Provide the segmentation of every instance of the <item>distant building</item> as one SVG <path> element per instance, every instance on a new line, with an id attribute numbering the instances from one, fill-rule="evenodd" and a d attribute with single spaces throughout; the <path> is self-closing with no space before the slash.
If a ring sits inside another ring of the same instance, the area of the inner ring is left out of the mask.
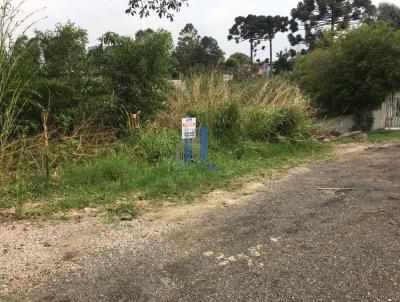
<path id="1" fill-rule="evenodd" d="M 268 58 L 262 64 L 261 62 L 258 70 L 256 74 L 259 77 L 268 77 L 273 75 L 273 73 L 271 69 L 271 65 Z"/>

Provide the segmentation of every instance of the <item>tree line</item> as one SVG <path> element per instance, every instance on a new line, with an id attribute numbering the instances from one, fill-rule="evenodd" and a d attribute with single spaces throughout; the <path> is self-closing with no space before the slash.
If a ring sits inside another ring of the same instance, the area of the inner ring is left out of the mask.
<path id="1" fill-rule="evenodd" d="M 264 42 L 269 42 L 269 61 L 272 65 L 273 57 L 273 40 L 276 34 L 290 31 L 288 38 L 291 46 L 301 48 L 301 53 L 313 50 L 325 31 L 339 32 L 345 30 L 354 25 L 369 24 L 378 21 L 385 21 L 390 23 L 396 28 L 400 28 L 400 10 L 396 5 L 386 2 L 381 3 L 378 8 L 372 4 L 371 0 L 302 0 L 290 11 L 290 17 L 283 16 L 259 15 L 237 16 L 234 24 L 229 31 L 228 39 L 240 43 L 247 40 L 250 45 L 250 59 L 252 63 L 260 49 L 266 49 Z M 154 10 L 161 17 L 166 17 L 173 21 L 174 11 L 180 11 L 182 7 L 189 4 L 189 0 L 130 0 L 127 13 L 134 15 L 147 16 Z M 276 73 L 291 70 L 293 66 L 292 61 L 298 52 L 294 48 L 277 53 Z"/>
<path id="2" fill-rule="evenodd" d="M 48 116 L 47 121 L 51 126 L 65 132 L 71 131 L 76 125 L 89 118 L 102 121 L 105 127 L 124 128 L 130 114 L 137 113 L 145 120 L 153 117 L 155 113 L 165 107 L 172 87 L 169 81 L 193 73 L 206 72 L 213 69 L 235 68 L 240 64 L 247 64 L 250 60 L 246 55 L 233 56 L 229 66 L 225 64 L 224 53 L 214 38 L 209 36 L 200 36 L 193 24 L 187 24 L 182 30 L 175 48 L 171 33 L 164 30 L 139 30 L 133 37 L 120 35 L 110 31 L 99 37 L 95 45 L 89 45 L 87 31 L 70 22 L 56 25 L 54 29 L 34 32 L 33 36 L 21 35 L 14 40 L 3 41 L 4 47 L 0 47 L 0 65 L 2 69 L 0 83 L 4 82 L 8 86 L 0 85 L 0 130 L 4 130 L 8 119 L 7 112 L 13 112 L 15 127 L 22 133 L 34 133 L 43 127 L 43 113 Z M 2 31 L 0 37 L 8 37 L 7 32 Z M 13 99 L 18 99 L 18 104 L 12 104 Z M 8 72 L 12 74 L 13 78 L 7 76 Z"/>
<path id="3" fill-rule="evenodd" d="M 280 52 L 274 66 L 275 73 L 293 69 L 296 64 L 294 74 L 305 92 L 311 95 L 320 111 L 331 115 L 356 111 L 368 111 L 377 106 L 388 92 L 395 90 L 400 80 L 392 69 L 399 65 L 398 36 L 400 25 L 400 9 L 393 4 L 383 3 L 376 10 L 368 0 L 356 1 L 325 1 L 303 0 L 292 12 L 292 18 L 277 16 L 256 16 L 238 17 L 230 31 L 229 39 L 239 42 L 247 41 L 250 45 L 250 56 L 240 53 L 235 53 L 225 60 L 224 53 L 213 37 L 200 35 L 193 24 L 187 24 L 180 33 L 178 43 L 175 48 L 171 34 L 163 30 L 154 31 L 150 29 L 138 31 L 134 38 L 109 32 L 100 37 L 96 45 L 89 46 L 87 32 L 70 22 L 57 25 L 53 30 L 37 31 L 31 38 L 23 34 L 14 41 L 9 40 L 6 26 L 1 28 L 0 63 L 0 113 L 1 133 L 8 137 L 17 130 L 23 133 L 39 131 L 42 127 L 44 114 L 49 118 L 45 120 L 53 126 L 67 132 L 84 120 L 97 115 L 106 127 L 124 128 L 130 114 L 136 113 L 145 119 L 152 118 L 155 113 L 166 106 L 171 85 L 168 80 L 192 73 L 218 69 L 234 73 L 237 79 L 246 78 L 251 74 L 252 63 L 259 49 L 267 42 L 270 47 L 270 63 L 272 63 L 272 45 L 275 35 L 279 32 L 293 31 L 289 36 L 293 45 L 303 44 L 303 52 L 310 55 L 302 56 L 292 49 Z M 148 1 L 148 6 L 142 6 L 146 1 L 131 1 L 131 13 L 148 14 L 159 5 L 159 15 L 173 18 L 171 10 L 180 9 L 186 1 L 160 1 Z M 380 30 L 372 26 L 355 31 L 365 38 L 360 40 L 356 35 L 345 34 L 344 29 L 355 23 L 376 24 Z M 353 53 L 359 53 L 359 63 L 353 61 Z M 366 69 L 357 69 L 361 62 L 366 65 Z M 5 20 L 12 20 L 4 13 L 1 18 Z M 385 21 L 388 26 L 380 25 L 377 20 Z M 326 79 L 326 86 L 321 85 L 321 79 Z M 350 43 L 348 39 L 352 39 L 360 44 Z M 356 88 L 365 94 L 355 93 Z M 383 47 L 376 48 L 374 42 Z M 388 38 L 381 40 L 379 36 Z"/>
<path id="4" fill-rule="evenodd" d="M 234 24 L 229 31 L 228 40 L 233 40 L 239 43 L 246 41 L 250 43 L 250 55 L 252 62 L 259 49 L 266 49 L 264 42 L 268 42 L 270 47 L 269 56 L 269 61 L 272 66 L 273 58 L 273 40 L 277 33 L 291 32 L 287 36 L 291 46 L 300 49 L 300 53 L 305 53 L 314 50 L 325 32 L 329 31 L 339 33 L 348 29 L 352 26 L 357 26 L 361 24 L 371 24 L 377 21 L 386 21 L 390 23 L 395 27 L 399 28 L 400 9 L 396 5 L 389 3 L 381 3 L 377 9 L 369 0 L 336 0 L 326 1 L 304 0 L 291 10 L 291 17 L 279 16 L 249 15 L 246 17 L 240 16 L 236 18 Z M 298 52 L 294 48 L 277 53 L 277 64 L 275 72 L 287 71 L 292 69 L 292 61 Z"/>

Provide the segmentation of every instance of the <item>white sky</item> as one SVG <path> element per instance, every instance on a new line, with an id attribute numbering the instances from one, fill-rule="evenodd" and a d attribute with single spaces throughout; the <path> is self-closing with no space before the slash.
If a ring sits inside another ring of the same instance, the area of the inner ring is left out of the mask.
<path id="1" fill-rule="evenodd" d="M 189 0 L 189 7 L 184 7 L 182 11 L 176 14 L 173 22 L 156 17 L 142 18 L 125 15 L 128 0 L 28 0 L 24 10 L 29 11 L 46 7 L 41 16 L 49 17 L 37 24 L 36 28 L 41 30 L 50 29 L 57 23 L 64 23 L 69 20 L 88 31 L 89 39 L 92 44 L 105 32 L 112 31 L 119 34 L 133 36 L 139 29 L 154 28 L 152 29 L 164 28 L 172 33 L 176 42 L 180 31 L 186 23 L 193 23 L 201 35 L 213 36 L 227 55 L 237 52 L 249 53 L 249 47 L 248 43 L 237 44 L 232 41 L 227 41 L 228 30 L 233 25 L 235 17 L 241 15 L 245 16 L 249 14 L 264 15 L 278 15 L 289 16 L 292 8 L 296 7 L 299 0 Z M 287 39 L 287 33 L 277 35 L 274 44 L 274 53 L 289 46 Z M 390 2 L 400 5 L 400 0 L 388 0 L 384 2 Z M 267 57 L 267 53 L 260 53 L 259 58 Z M 373 0 L 374 5 L 384 1 Z"/>

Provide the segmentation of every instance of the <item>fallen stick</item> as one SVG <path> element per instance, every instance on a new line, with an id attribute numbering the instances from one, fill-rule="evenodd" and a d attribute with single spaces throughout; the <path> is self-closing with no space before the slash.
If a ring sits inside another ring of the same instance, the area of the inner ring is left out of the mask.
<path id="1" fill-rule="evenodd" d="M 73 151 L 72 156 L 75 158 L 88 157 L 92 157 L 95 155 L 87 154 L 82 154 L 74 152 Z"/>
<path id="2" fill-rule="evenodd" d="M 332 139 L 333 140 L 338 140 L 343 138 L 352 137 L 359 136 L 363 134 L 365 134 L 361 131 L 354 131 L 356 132 L 352 132 L 342 135 L 341 135 Z"/>
<path id="3" fill-rule="evenodd" d="M 317 188 L 317 190 L 324 191 L 350 191 L 355 189 L 353 188 Z"/>
<path id="4" fill-rule="evenodd" d="M 379 209 L 381 210 L 373 211 L 367 211 L 362 213 L 365 214 L 372 214 L 370 215 L 375 214 L 379 214 L 385 212 L 385 210 L 383 209 Z"/>

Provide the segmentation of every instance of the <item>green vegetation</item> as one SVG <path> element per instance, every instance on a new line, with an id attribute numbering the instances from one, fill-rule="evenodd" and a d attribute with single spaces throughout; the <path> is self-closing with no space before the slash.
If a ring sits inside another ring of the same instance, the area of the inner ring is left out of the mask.
<path id="1" fill-rule="evenodd" d="M 207 36 L 201 37 L 198 33 L 193 24 L 189 23 L 181 30 L 177 46 L 174 52 L 174 56 L 178 63 L 177 69 L 180 73 L 185 74 L 202 71 L 210 71 L 224 61 L 224 53 L 220 48 L 217 41 L 213 38 Z"/>
<path id="2" fill-rule="evenodd" d="M 368 138 L 369 141 L 375 143 L 386 142 L 390 142 L 395 143 L 400 142 L 400 131 L 396 131 L 380 131 L 371 133 Z"/>
<path id="3" fill-rule="evenodd" d="M 151 11 L 155 11 L 159 17 L 166 17 L 172 21 L 174 17 L 173 12 L 175 11 L 179 11 L 183 5 L 187 3 L 188 0 L 129 0 L 128 8 L 126 11 L 127 14 L 136 15 L 137 13 L 141 17 L 146 17 L 150 15 Z"/>
<path id="4" fill-rule="evenodd" d="M 133 207 L 135 211 L 131 210 L 135 217 L 138 212 L 135 202 L 139 200 L 159 201 L 168 200 L 178 201 L 183 200 L 187 201 L 189 196 L 195 196 L 200 193 L 208 192 L 216 187 L 229 184 L 233 180 L 251 173 L 263 172 L 267 169 L 277 169 L 294 166 L 304 162 L 314 157 L 319 157 L 324 149 L 321 145 L 309 140 L 297 143 L 290 143 L 284 142 L 273 144 L 267 144 L 262 142 L 244 141 L 230 145 L 219 144 L 214 146 L 211 151 L 211 161 L 221 169 L 218 173 L 207 168 L 187 165 L 179 166 L 173 158 L 167 158 L 159 161 L 155 164 L 145 161 L 141 161 L 141 158 L 124 153 L 109 154 L 81 163 L 63 164 L 61 177 L 57 180 L 53 179 L 49 186 L 43 187 L 40 176 L 35 174 L 30 175 L 25 191 L 21 193 L 22 185 L 17 185 L 14 190 L 11 186 L 8 197 L 3 202 L 3 207 L 14 206 L 14 195 L 19 211 L 18 217 L 23 217 L 24 213 L 20 204 L 22 193 L 26 198 L 25 203 L 29 202 L 36 204 L 35 208 L 38 214 L 49 214 L 61 211 L 91 207 L 102 207 L 110 211 L 123 212 L 123 209 Z"/>
<path id="5" fill-rule="evenodd" d="M 346 29 L 352 20 L 359 22 L 369 18 L 373 10 L 369 1 L 335 1 L 331 12 L 318 2 L 319 14 L 301 5 L 293 12 L 292 31 L 302 22 L 311 26 L 308 38 L 314 39 L 316 49 L 304 56 L 299 56 L 292 50 L 281 52 L 274 68 L 276 74 L 290 71 L 294 61 L 296 66 L 294 76 L 311 99 L 306 97 L 289 75 L 258 79 L 253 77 L 259 66 L 251 64 L 257 49 L 264 41 L 269 41 L 271 56 L 273 39 L 277 33 L 287 31 L 289 23 L 286 17 L 258 16 L 238 17 L 228 36 L 238 42 L 250 41 L 251 57 L 236 52 L 224 64 L 224 54 L 213 37 L 200 37 L 192 24 L 187 24 L 181 33 L 178 45 L 174 48 L 171 34 L 163 30 L 139 30 L 134 38 L 109 32 L 100 37 L 97 45 L 88 48 L 87 32 L 71 23 L 59 24 L 52 30 L 36 31 L 32 37 L 22 35 L 14 38 L 13 33 L 26 31 L 20 27 L 29 17 L 19 16 L 21 9 L 7 0 L 3 0 L 0 14 L 0 218 L 24 218 L 41 214 L 68 219 L 68 211 L 92 208 L 112 219 L 132 219 L 144 211 L 165 201 L 186 202 L 217 187 L 235 185 L 240 177 L 293 166 L 322 155 L 327 148 L 313 140 L 314 134 L 320 130 L 314 119 L 317 107 L 323 116 L 355 112 L 359 127 L 367 128 L 371 122 L 370 111 L 381 104 L 385 96 L 399 88 L 400 33 L 387 23 L 361 26 L 348 32 L 321 34 L 328 22 L 333 30 Z M 199 124 L 208 126 L 210 131 L 210 160 L 219 170 L 176 162 L 177 149 L 182 145 L 180 130 L 182 117 L 197 117 Z M 146 16 L 153 10 L 171 19 L 173 11 L 178 11 L 186 0 L 129 1 L 128 13 Z M 397 141 L 397 133 L 370 135 L 370 141 Z M 225 82 L 221 71 L 227 71 L 235 75 L 235 81 Z M 186 76 L 174 89 L 169 79 Z M 311 42 L 295 37 L 311 47 Z"/>
<path id="6" fill-rule="evenodd" d="M 269 169 L 278 169 L 295 165 L 322 154 L 325 148 L 310 138 L 316 128 L 311 121 L 312 112 L 306 99 L 302 96 L 297 88 L 285 80 L 277 78 L 266 80 L 228 83 L 223 81 L 220 74 L 194 77 L 186 83 L 187 89 L 175 89 L 169 96 L 169 101 L 164 110 L 158 112 L 152 121 L 142 122 L 139 115 L 133 115 L 123 136 L 94 147 L 92 141 L 85 141 L 86 133 L 82 133 L 80 142 L 70 138 L 63 141 L 49 139 L 48 155 L 51 165 L 49 177 L 44 168 L 34 173 L 34 164 L 42 162 L 44 151 L 41 144 L 35 146 L 37 139 L 25 141 L 29 147 L 22 150 L 22 158 L 25 168 L 22 174 L 16 178 L 5 178 L 2 194 L 2 208 L 20 205 L 18 218 L 34 213 L 38 215 L 51 215 L 71 210 L 90 207 L 103 209 L 112 217 L 136 217 L 142 209 L 137 202 L 144 199 L 146 203 L 156 204 L 165 200 L 179 201 L 209 191 L 218 186 L 227 185 L 239 178 L 254 173 L 262 173 Z M 218 173 L 202 166 L 180 165 L 176 162 L 176 146 L 181 143 L 180 132 L 181 117 L 186 115 L 195 116 L 200 122 L 209 126 L 211 135 L 210 148 L 210 161 L 219 168 Z M 9 157 L 10 165 L 14 162 L 13 157 Z"/>
<path id="7" fill-rule="evenodd" d="M 250 44 L 250 54 L 251 64 L 256 55 L 259 45 L 264 41 L 269 41 L 270 47 L 270 64 L 272 64 L 272 42 L 278 32 L 286 32 L 288 29 L 288 25 L 289 21 L 287 17 L 275 16 L 263 16 L 249 15 L 246 17 L 240 16 L 235 19 L 235 23 L 229 31 L 228 40 L 233 40 L 237 43 L 248 41 Z M 261 49 L 265 49 L 264 45 Z"/>
<path id="8" fill-rule="evenodd" d="M 394 28 L 399 29 L 400 29 L 400 7 L 392 3 L 384 2 L 383 2 L 379 4 L 378 11 L 378 20 L 390 23 Z"/>
<path id="9" fill-rule="evenodd" d="M 169 199 L 178 201 L 188 196 L 211 190 L 214 186 L 228 183 L 239 177 L 268 168 L 275 169 L 300 162 L 321 151 L 322 147 L 311 139 L 315 127 L 311 120 L 313 114 L 308 101 L 293 84 L 283 79 L 253 80 L 247 78 L 230 83 L 224 82 L 221 74 L 216 71 L 185 79 L 183 87 L 174 90 L 167 80 L 173 75 L 177 57 L 183 64 L 189 54 L 188 69 L 194 59 L 205 66 L 217 65 L 223 54 L 211 37 L 199 38 L 193 26 L 187 26 L 174 55 L 171 34 L 162 30 L 157 31 L 147 30 L 138 32 L 135 39 L 108 32 L 99 39 L 100 44 L 87 48 L 87 32 L 71 23 L 57 25 L 53 30 L 35 32 L 34 37 L 20 36 L 15 39 L 12 34 L 18 27 L 19 10 L 8 2 L 3 8 L 0 25 L 9 20 L 15 20 L 11 26 L 0 27 L 0 63 L 2 67 L 0 91 L 0 177 L 0 215 L 11 215 L 16 218 L 45 214 L 65 217 L 66 211 L 91 207 L 100 208 L 113 217 L 135 217 L 143 209 L 137 201 L 144 200 L 149 204 Z M 181 118 L 192 115 L 210 128 L 210 161 L 219 167 L 218 173 L 202 166 L 178 165 L 176 158 L 177 145 L 182 143 L 180 136 Z M 241 64 L 242 56 L 233 56 Z"/>
<path id="10" fill-rule="evenodd" d="M 289 40 L 292 46 L 300 44 L 304 44 L 307 48 L 314 49 L 317 44 L 319 39 L 324 31 L 328 28 L 332 31 L 342 31 L 349 28 L 350 25 L 356 23 L 371 22 L 374 18 L 376 11 L 376 7 L 372 4 L 371 0 L 337 0 L 329 1 L 307 0 L 302 0 L 291 12 L 292 18 L 290 22 L 290 29 L 292 33 L 289 36 Z M 304 33 L 300 34 L 302 29 L 304 29 Z"/>
<path id="11" fill-rule="evenodd" d="M 400 32 L 393 29 L 388 23 L 377 23 L 373 25 L 364 25 L 343 35 L 336 39 L 328 32 L 320 42 L 321 46 L 309 54 L 297 59 L 295 67 L 295 76 L 301 87 L 312 99 L 321 116 L 337 116 L 343 114 L 353 113 L 356 117 L 357 128 L 365 131 L 371 128 L 373 121 L 371 111 L 379 108 L 389 94 L 397 92 L 400 88 L 400 72 L 398 68 L 400 61 Z"/>

